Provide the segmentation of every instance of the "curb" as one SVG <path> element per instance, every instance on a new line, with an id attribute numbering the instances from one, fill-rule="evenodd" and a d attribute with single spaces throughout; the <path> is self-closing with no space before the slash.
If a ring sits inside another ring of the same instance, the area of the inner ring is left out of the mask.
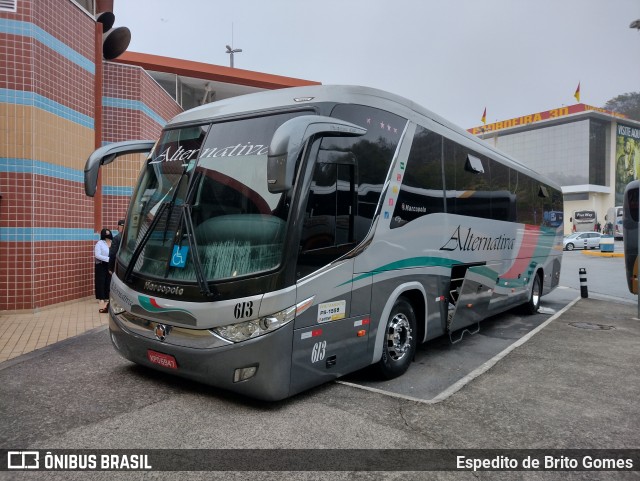
<path id="1" fill-rule="evenodd" d="M 609 252 L 605 252 L 595 251 L 596 252 L 582 250 L 582 254 L 584 255 L 602 257 L 624 257 L 624 253 Z"/>
<path id="2" fill-rule="evenodd" d="M 64 346 L 74 342 L 80 337 L 89 334 L 93 334 L 108 329 L 109 325 L 103 325 L 96 327 L 78 334 L 47 345 L 29 352 L 27 352 L 13 358 L 0 362 L 0 371 L 36 357 L 38 357 L 62 346 Z"/>

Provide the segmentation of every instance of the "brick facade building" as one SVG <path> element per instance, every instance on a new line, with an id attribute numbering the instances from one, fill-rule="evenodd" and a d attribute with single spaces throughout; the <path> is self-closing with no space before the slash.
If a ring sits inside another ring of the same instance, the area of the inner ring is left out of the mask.
<path id="1" fill-rule="evenodd" d="M 93 0 L 9 0 L 0 6 L 0 310 L 38 309 L 53 304 L 93 296 L 94 282 L 93 249 L 102 227 L 115 228 L 118 219 L 124 217 L 133 186 L 140 169 L 142 156 L 131 156 L 103 168 L 95 198 L 85 197 L 82 171 L 86 160 L 94 149 L 106 143 L 124 140 L 157 138 L 164 124 L 182 110 L 180 103 L 157 82 L 136 58 L 164 60 L 156 69 L 179 74 L 180 70 L 170 68 L 173 64 L 183 67 L 188 62 L 138 54 L 130 55 L 131 62 L 119 63 L 102 60 L 102 30 L 93 15 L 95 9 Z M 222 78 L 227 85 L 237 83 L 264 89 L 316 83 L 268 75 L 230 69 L 189 62 L 189 74 L 210 81 Z"/>

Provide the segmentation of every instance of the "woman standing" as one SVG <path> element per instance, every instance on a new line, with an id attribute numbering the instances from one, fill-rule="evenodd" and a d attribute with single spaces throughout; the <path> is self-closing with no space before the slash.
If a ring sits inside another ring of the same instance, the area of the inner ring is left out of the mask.
<path id="1" fill-rule="evenodd" d="M 100 239 L 96 244 L 94 249 L 95 259 L 95 294 L 100 306 L 99 312 L 104 313 L 108 312 L 109 294 L 111 275 L 109 272 L 109 251 L 113 237 L 110 229 L 101 229 Z"/>

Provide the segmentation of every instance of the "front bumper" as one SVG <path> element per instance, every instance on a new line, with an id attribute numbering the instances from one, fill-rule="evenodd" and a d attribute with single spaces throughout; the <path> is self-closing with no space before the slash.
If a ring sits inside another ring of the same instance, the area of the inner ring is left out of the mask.
<path id="1" fill-rule="evenodd" d="M 116 350 L 125 358 L 138 364 L 262 400 L 273 401 L 280 400 L 290 395 L 290 382 L 293 329 L 293 321 L 271 333 L 240 343 L 211 348 L 194 348 L 175 345 L 142 336 L 128 329 L 114 315 L 110 314 L 109 326 L 111 340 Z M 147 357 L 148 349 L 175 357 L 178 369 L 169 369 L 151 362 Z M 234 373 L 236 369 L 257 366 L 256 375 L 244 381 L 234 382 Z"/>

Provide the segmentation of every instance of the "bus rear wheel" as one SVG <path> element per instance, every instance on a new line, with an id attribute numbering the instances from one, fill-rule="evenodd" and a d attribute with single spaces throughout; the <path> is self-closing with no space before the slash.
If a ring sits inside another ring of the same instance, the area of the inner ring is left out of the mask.
<path id="1" fill-rule="evenodd" d="M 540 307 L 540 300 L 542 293 L 542 282 L 541 277 L 539 273 L 537 273 L 534 278 L 530 296 L 528 302 L 524 306 L 524 312 L 527 314 L 532 315 L 537 313 Z"/>
<path id="2" fill-rule="evenodd" d="M 415 313 L 410 303 L 405 298 L 400 297 L 395 303 L 387 320 L 383 342 L 383 348 L 382 357 L 377 366 L 378 375 L 385 379 L 393 379 L 403 374 L 408 368 L 415 355 L 417 343 L 417 334 Z"/>

